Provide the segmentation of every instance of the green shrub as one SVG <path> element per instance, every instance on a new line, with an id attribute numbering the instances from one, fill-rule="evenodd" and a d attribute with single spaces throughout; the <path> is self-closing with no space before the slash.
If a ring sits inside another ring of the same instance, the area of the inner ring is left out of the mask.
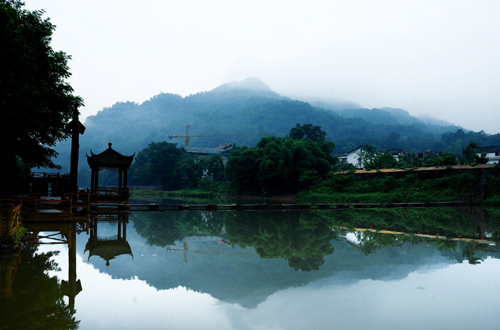
<path id="1" fill-rule="evenodd" d="M 372 178 L 364 180 L 358 178 L 353 174 L 341 175 L 343 174 L 330 174 L 326 180 L 307 191 L 302 191 L 297 196 L 309 202 L 350 203 L 387 203 L 452 201 L 478 181 L 473 175 L 464 173 L 451 175 L 440 178 L 423 180 L 419 178 L 417 174 L 411 173 L 400 178 L 396 178 L 392 176 L 376 173 Z"/>

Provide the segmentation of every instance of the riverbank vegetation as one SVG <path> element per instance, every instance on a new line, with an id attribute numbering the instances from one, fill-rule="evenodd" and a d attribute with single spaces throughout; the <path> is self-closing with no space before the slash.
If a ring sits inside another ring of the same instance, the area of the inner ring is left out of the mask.
<path id="1" fill-rule="evenodd" d="M 137 158 L 130 171 L 132 184 L 144 185 L 153 184 L 162 185 L 162 191 L 153 194 L 158 198 L 201 198 L 212 199 L 222 195 L 247 195 L 263 197 L 277 195 L 295 195 L 306 203 L 394 203 L 417 202 L 445 202 L 454 200 L 481 180 L 480 175 L 452 170 L 451 166 L 459 164 L 466 165 L 486 163 L 487 159 L 484 155 L 478 156 L 472 151 L 479 145 L 472 141 L 463 149 L 461 154 L 446 152 L 442 152 L 435 156 L 419 158 L 411 153 L 397 160 L 391 155 L 378 150 L 372 146 L 365 146 L 359 156 L 359 162 L 364 168 L 374 170 L 368 175 L 358 175 L 351 164 L 342 164 L 332 155 L 335 145 L 325 139 L 326 133 L 318 126 L 297 124 L 285 137 L 264 137 L 253 147 L 236 148 L 230 153 L 225 167 L 221 155 L 216 155 L 206 158 L 199 158 L 184 154 L 171 143 L 166 142 L 152 143 L 138 154 Z M 494 170 L 492 174 L 489 203 L 496 204 L 500 194 L 498 170 Z M 443 166 L 438 177 L 435 173 L 431 176 L 418 174 L 412 170 L 422 166 Z M 385 173 L 379 170 L 389 168 L 402 169 L 407 171 Z M 133 196 L 152 196 L 150 192 L 134 192 Z"/>
<path id="2" fill-rule="evenodd" d="M 417 174 L 413 173 L 406 174 L 401 177 L 397 178 L 380 173 L 369 179 L 360 179 L 353 173 L 344 174 L 331 172 L 327 180 L 316 185 L 309 190 L 299 192 L 297 196 L 308 202 L 337 203 L 394 203 L 417 202 L 429 202 L 450 201 L 454 200 L 473 185 L 479 180 L 471 174 L 451 174 L 445 177 L 425 180 L 420 178 Z"/>
<path id="3" fill-rule="evenodd" d="M 134 227 L 140 235 L 146 238 L 148 244 L 166 247 L 175 245 L 191 235 L 218 237 L 223 241 L 242 247 L 253 247 L 262 258 L 284 258 L 293 269 L 304 271 L 317 270 L 323 265 L 325 257 L 335 253 L 336 247 L 341 247 L 334 241 L 347 239 L 348 235 L 353 247 L 366 255 L 373 254 L 384 247 L 418 246 L 432 244 L 453 258 L 461 256 L 472 263 L 478 263 L 482 257 L 481 252 L 489 250 L 489 245 L 481 242 L 483 240 L 498 240 L 498 215 L 494 220 L 489 213 L 486 221 L 493 226 L 485 231 L 456 208 L 443 207 L 441 208 L 352 209 L 310 211 L 284 212 L 202 212 L 173 213 L 170 221 L 161 221 L 163 216 L 159 213 L 138 213 L 133 215 Z M 468 238 L 468 241 L 457 239 Z"/>
<path id="4" fill-rule="evenodd" d="M 488 185 L 488 193 L 487 197 L 484 201 L 483 204 L 486 206 L 500 206 L 500 166 L 497 165 L 493 171 Z"/>

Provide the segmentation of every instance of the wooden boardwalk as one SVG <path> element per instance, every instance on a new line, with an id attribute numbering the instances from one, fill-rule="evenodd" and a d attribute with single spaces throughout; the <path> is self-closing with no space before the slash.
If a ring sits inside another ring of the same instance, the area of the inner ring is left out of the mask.
<path id="1" fill-rule="evenodd" d="M 350 209 L 398 208 L 429 207 L 438 207 L 467 205 L 465 201 L 409 203 L 335 203 L 313 204 L 281 204 L 277 203 L 273 204 L 256 203 L 246 204 L 158 204 L 154 203 L 134 204 L 126 203 L 129 201 L 100 201 L 94 202 L 80 201 L 72 202 L 71 199 L 65 200 L 56 200 L 39 199 L 35 200 L 23 200 L 23 212 L 28 218 L 45 219 L 51 219 L 52 221 L 69 217 L 79 218 L 90 213 L 118 213 L 134 211 L 149 212 L 205 211 L 268 211 L 327 210 Z"/>
<path id="2" fill-rule="evenodd" d="M 340 203 L 318 204 L 158 204 L 154 203 L 144 204 L 130 204 L 108 203 L 90 203 L 90 212 L 93 213 L 129 211 L 151 211 L 155 212 L 164 211 L 198 211 L 202 210 L 215 211 L 274 211 L 297 210 L 321 210 L 344 209 L 379 208 L 395 208 L 418 207 L 438 207 L 464 205 L 464 202 L 455 201 L 451 202 L 437 202 L 415 203 Z"/>

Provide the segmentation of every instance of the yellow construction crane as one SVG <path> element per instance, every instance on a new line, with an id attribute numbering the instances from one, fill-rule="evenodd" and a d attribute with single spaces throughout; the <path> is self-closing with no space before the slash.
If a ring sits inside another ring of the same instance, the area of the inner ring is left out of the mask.
<path id="1" fill-rule="evenodd" d="M 186 131 L 186 135 L 169 135 L 169 139 L 180 138 L 185 138 L 185 146 L 189 146 L 190 138 L 193 137 L 208 137 L 227 136 L 236 136 L 257 135 L 271 135 L 271 133 L 240 133 L 220 134 L 211 134 L 189 135 L 189 129 L 190 125 L 187 125 Z"/>

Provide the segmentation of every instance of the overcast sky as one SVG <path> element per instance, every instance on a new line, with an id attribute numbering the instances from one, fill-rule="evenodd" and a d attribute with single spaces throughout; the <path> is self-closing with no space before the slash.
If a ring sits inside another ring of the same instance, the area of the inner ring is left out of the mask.
<path id="1" fill-rule="evenodd" d="M 120 101 L 142 102 L 161 92 L 187 95 L 210 90 L 224 83 L 256 76 L 279 94 L 297 98 L 307 96 L 354 101 L 367 108 L 388 106 L 402 108 L 414 115 L 430 115 L 476 131 L 483 130 L 488 133 L 500 133 L 500 0 L 458 0 L 378 1 L 293 0 L 211 1 L 121 0 L 25 0 L 27 9 L 45 9 L 46 15 L 57 26 L 51 46 L 56 50 L 63 50 L 74 58 L 68 64 L 73 75 L 70 80 L 76 94 L 84 98 L 86 106 L 81 110 L 84 118 Z"/>

